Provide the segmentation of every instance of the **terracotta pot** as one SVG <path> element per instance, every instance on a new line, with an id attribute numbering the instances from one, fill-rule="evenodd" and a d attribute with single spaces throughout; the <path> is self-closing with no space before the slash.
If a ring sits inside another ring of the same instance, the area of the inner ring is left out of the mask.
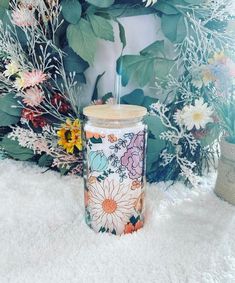
<path id="1" fill-rule="evenodd" d="M 223 139 L 220 146 L 221 148 L 221 156 L 219 161 L 218 170 L 218 174 L 215 189 L 215 194 L 225 200 L 231 204 L 235 205 L 235 144 L 227 142 L 225 139 Z"/>

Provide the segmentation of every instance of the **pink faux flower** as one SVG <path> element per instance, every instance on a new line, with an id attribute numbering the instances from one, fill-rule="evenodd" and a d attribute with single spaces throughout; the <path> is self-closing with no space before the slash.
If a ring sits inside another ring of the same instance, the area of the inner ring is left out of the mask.
<path id="1" fill-rule="evenodd" d="M 24 96 L 23 101 L 26 105 L 34 107 L 39 105 L 43 100 L 43 92 L 39 87 L 35 86 L 36 87 L 32 87 L 26 90 Z"/>
<path id="2" fill-rule="evenodd" d="M 36 25 L 37 22 L 34 15 L 34 11 L 29 9 L 25 7 L 20 7 L 22 8 L 17 8 L 13 11 L 12 16 L 12 20 L 13 24 L 14 24 L 21 27 L 33 26 Z"/>
<path id="3" fill-rule="evenodd" d="M 40 70 L 34 70 L 30 72 L 26 72 L 22 74 L 22 75 L 24 82 L 24 88 L 31 87 L 32 87 L 41 83 L 45 81 L 46 79 L 46 74 L 45 74 Z"/>

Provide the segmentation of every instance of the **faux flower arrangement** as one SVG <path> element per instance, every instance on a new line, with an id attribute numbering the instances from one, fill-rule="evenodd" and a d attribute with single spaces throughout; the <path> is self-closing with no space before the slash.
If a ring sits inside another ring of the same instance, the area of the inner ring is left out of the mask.
<path id="1" fill-rule="evenodd" d="M 7 156 L 20 160 L 34 160 L 40 165 L 58 169 L 63 173 L 82 174 L 82 119 L 80 103 L 83 97 L 82 86 L 86 81 L 84 71 L 92 64 L 95 55 L 97 38 L 114 42 L 113 22 L 117 23 L 120 33 L 120 38 L 124 49 L 126 45 L 125 30 L 119 21 L 119 17 L 140 14 L 156 13 L 161 19 L 161 26 L 165 39 L 154 42 L 136 55 L 122 55 L 117 62 L 117 72 L 121 75 L 123 87 L 134 79 L 142 88 L 149 83 L 155 84 L 156 99 L 143 94 L 143 90 L 138 89 L 122 97 L 122 102 L 147 106 L 150 115 L 145 118 L 149 128 L 147 171 L 148 181 L 175 180 L 182 177 L 192 183 L 196 183 L 196 175 L 202 175 L 205 164 L 208 168 L 215 157 L 213 144 L 219 134 L 216 111 L 217 100 L 214 95 L 222 92 L 217 91 L 222 87 L 214 77 L 222 77 L 218 72 L 217 64 L 226 48 L 234 45 L 234 37 L 227 27 L 234 14 L 234 4 L 232 0 L 212 1 L 193 0 L 123 1 L 107 0 L 103 1 L 91 0 L 47 0 L 43 1 L 17 0 L 0 2 L 0 16 L 2 20 L 0 31 L 0 108 L 1 146 Z M 91 103 L 112 103 L 112 94 L 107 94 L 100 98 L 95 87 Z M 166 44 L 171 46 L 174 54 L 167 52 Z M 232 71 L 227 74 L 233 77 Z M 99 75 L 97 82 L 103 77 Z"/>

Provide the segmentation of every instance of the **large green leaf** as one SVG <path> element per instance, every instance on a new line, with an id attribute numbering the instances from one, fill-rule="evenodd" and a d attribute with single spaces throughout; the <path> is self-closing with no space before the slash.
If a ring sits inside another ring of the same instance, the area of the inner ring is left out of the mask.
<path id="1" fill-rule="evenodd" d="M 185 21 L 184 17 L 181 15 L 167 15 L 163 14 L 162 17 L 161 24 L 162 30 L 164 34 L 171 42 L 178 43 L 183 41 L 187 34 L 186 26 L 184 21 Z"/>
<path id="2" fill-rule="evenodd" d="M 103 8 L 106 8 L 112 5 L 113 3 L 114 5 L 114 0 L 87 0 L 85 1 L 95 6 Z"/>
<path id="3" fill-rule="evenodd" d="M 123 96 L 122 98 L 121 96 L 121 103 L 124 104 L 129 104 L 142 106 L 142 105 L 144 102 L 144 93 L 142 89 L 135 89 L 135 90 L 128 94 Z"/>
<path id="4" fill-rule="evenodd" d="M 0 143 L 0 146 L 5 150 L 7 154 L 11 156 L 12 158 L 23 161 L 31 159 L 35 154 L 34 153 L 31 149 L 25 148 L 20 146 L 18 142 L 18 141 L 10 139 L 6 135 Z"/>
<path id="5" fill-rule="evenodd" d="M 190 4 L 197 5 L 201 4 L 205 1 L 203 0 L 184 0 L 185 2 Z"/>
<path id="6" fill-rule="evenodd" d="M 89 15 L 89 20 L 91 24 L 93 30 L 96 36 L 103 39 L 108 40 L 113 42 L 114 40 L 114 34 L 112 24 L 111 26 L 110 21 L 102 17 L 92 14 Z"/>
<path id="7" fill-rule="evenodd" d="M 1 109 L 0 112 L 0 127 L 3 127 L 12 125 L 16 124 L 20 121 L 20 117 L 10 115 L 5 112 L 4 113 Z"/>
<path id="8" fill-rule="evenodd" d="M 152 171 L 153 165 L 158 159 L 161 152 L 165 147 L 165 142 L 164 142 L 159 139 L 155 139 L 149 138 L 147 144 L 147 167 L 146 165 L 147 174 L 148 174 Z"/>
<path id="9" fill-rule="evenodd" d="M 144 120 L 148 127 L 148 131 L 153 135 L 154 135 L 155 139 L 153 138 L 148 138 L 147 149 L 147 172 L 151 172 L 152 164 L 157 161 L 162 150 L 165 148 L 166 144 L 164 140 L 160 139 L 160 134 L 166 130 L 165 126 L 162 123 L 159 117 L 157 116 L 145 116 Z"/>
<path id="10" fill-rule="evenodd" d="M 138 83 L 140 87 L 142 87 L 146 85 L 153 77 L 154 73 L 154 61 L 152 57 L 151 56 L 133 55 L 123 55 L 125 56 L 119 58 L 117 62 L 117 70 L 118 74 L 122 76 L 122 86 L 126 86 L 131 78 L 134 78 Z"/>
<path id="11" fill-rule="evenodd" d="M 71 24 L 68 26 L 67 33 L 67 37 L 69 45 L 75 52 L 91 65 L 93 63 L 96 49 L 96 38 L 92 29 L 91 24 L 87 21 L 84 19 L 82 17 L 78 24 L 75 25 Z"/>
<path id="12" fill-rule="evenodd" d="M 163 144 L 164 143 L 165 145 L 165 141 L 160 140 L 160 138 L 159 137 L 162 132 L 166 131 L 166 128 L 162 123 L 159 117 L 157 116 L 151 115 L 147 115 L 149 116 L 145 116 L 144 120 L 145 122 L 148 126 L 148 130 L 154 135 L 156 139 L 159 139 L 159 143 Z"/>
<path id="13" fill-rule="evenodd" d="M 179 13 L 179 12 L 172 4 L 172 3 L 169 4 L 165 1 L 167 0 L 162 0 L 158 1 L 156 5 L 153 6 L 156 10 L 168 15 L 174 15 Z"/>
<path id="14" fill-rule="evenodd" d="M 161 79 L 165 79 L 167 75 L 174 72 L 175 70 L 173 68 L 175 62 L 172 60 L 164 59 L 160 59 L 162 60 L 156 60 L 156 64 L 155 73 L 156 77 L 160 78 Z"/>
<path id="15" fill-rule="evenodd" d="M 85 61 L 78 55 L 73 51 L 73 49 L 68 46 L 66 46 L 63 50 L 66 54 L 66 56 L 64 56 L 64 65 L 66 72 L 68 72 L 83 73 L 89 66 L 87 62 Z"/>
<path id="16" fill-rule="evenodd" d="M 149 82 L 153 79 L 154 75 L 156 75 L 160 78 L 165 78 L 171 71 L 174 64 L 173 60 L 166 59 L 149 55 L 148 53 L 144 55 L 125 55 L 119 58 L 117 62 L 117 70 L 118 74 L 122 76 L 122 85 L 125 86 L 127 85 L 130 79 L 134 79 L 138 83 L 140 87 L 143 87 Z"/>
<path id="17" fill-rule="evenodd" d="M 1 111 L 13 116 L 20 116 L 21 114 L 21 110 L 22 110 L 19 105 L 16 98 L 14 93 L 9 93 L 0 98 L 0 109 Z"/>
<path id="18" fill-rule="evenodd" d="M 8 9 L 9 7 L 9 0 L 0 0 L 0 7 L 5 8 L 3 9 Z"/>
<path id="19" fill-rule="evenodd" d="M 144 49 L 139 53 L 142 55 L 147 55 L 145 54 L 152 55 L 156 55 L 160 54 L 164 56 L 165 55 L 164 40 L 159 40 L 161 41 L 156 41 L 151 44 Z"/>
<path id="20" fill-rule="evenodd" d="M 80 19 L 82 10 L 81 5 L 78 0 L 62 0 L 61 4 L 62 6 L 62 12 L 63 16 L 67 22 L 74 24 L 78 23 L 78 22 Z"/>

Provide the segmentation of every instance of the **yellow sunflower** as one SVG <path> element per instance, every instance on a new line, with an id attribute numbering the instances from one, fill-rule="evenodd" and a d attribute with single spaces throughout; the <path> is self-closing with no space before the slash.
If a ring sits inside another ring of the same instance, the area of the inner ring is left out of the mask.
<path id="1" fill-rule="evenodd" d="M 64 148 L 67 152 L 68 153 L 73 153 L 75 146 L 78 150 L 82 150 L 82 143 L 81 128 L 81 124 L 79 120 L 77 119 L 72 122 L 69 118 L 65 121 L 67 122 L 61 126 L 63 127 L 58 131 L 57 130 L 57 134 L 59 138 L 58 144 Z"/>

